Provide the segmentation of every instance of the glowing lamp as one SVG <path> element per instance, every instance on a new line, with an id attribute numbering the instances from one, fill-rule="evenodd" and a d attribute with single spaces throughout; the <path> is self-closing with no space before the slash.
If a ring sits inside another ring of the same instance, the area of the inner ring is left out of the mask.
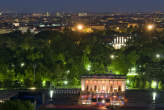
<path id="1" fill-rule="evenodd" d="M 160 58 L 160 54 L 156 54 L 156 58 Z"/>
<path id="2" fill-rule="evenodd" d="M 64 81 L 64 84 L 67 85 L 68 83 L 68 81 Z"/>
<path id="3" fill-rule="evenodd" d="M 83 30 L 84 26 L 82 24 L 79 24 L 78 23 L 77 28 L 79 31 Z"/>
<path id="4" fill-rule="evenodd" d="M 54 97 L 53 96 L 54 91 L 52 90 L 50 90 L 50 98 Z"/>
<path id="5" fill-rule="evenodd" d="M 32 88 L 28 88 L 31 90 L 36 90 L 36 87 L 30 87 Z"/>
<path id="6" fill-rule="evenodd" d="M 150 31 L 154 29 L 154 25 L 153 24 L 149 24 L 147 27 L 148 30 Z"/>
<path id="7" fill-rule="evenodd" d="M 157 93 L 155 92 L 154 91 L 152 95 L 153 97 L 153 101 L 157 100 L 156 99 Z"/>
<path id="8" fill-rule="evenodd" d="M 116 57 L 113 55 L 110 56 L 112 60 L 113 59 Z"/>
<path id="9" fill-rule="evenodd" d="M 119 30 L 121 28 L 118 27 L 115 29 Z"/>

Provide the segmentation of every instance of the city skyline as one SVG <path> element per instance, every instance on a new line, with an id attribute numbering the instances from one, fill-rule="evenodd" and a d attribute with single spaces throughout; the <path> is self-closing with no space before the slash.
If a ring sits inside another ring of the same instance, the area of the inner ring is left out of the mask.
<path id="1" fill-rule="evenodd" d="M 162 0 L 157 0 L 159 1 L 153 0 L 134 0 L 136 1 L 128 0 L 89 0 L 91 1 L 85 0 L 81 1 L 73 0 L 65 1 L 67 0 L 59 0 L 61 1 L 53 0 L 42 0 L 36 1 L 30 0 L 26 1 L 16 0 L 1 0 L 0 3 L 0 10 L 7 10 L 21 12 L 43 12 L 47 11 L 54 12 L 58 11 L 71 12 L 78 12 L 82 11 L 89 12 L 127 12 L 146 11 L 164 11 L 164 8 L 162 4 L 164 4 L 164 1 Z"/>

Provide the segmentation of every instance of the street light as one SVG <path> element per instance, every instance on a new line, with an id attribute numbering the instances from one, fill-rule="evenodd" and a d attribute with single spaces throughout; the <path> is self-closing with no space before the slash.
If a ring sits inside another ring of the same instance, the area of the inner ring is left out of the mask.
<path id="1" fill-rule="evenodd" d="M 91 69 L 91 65 L 88 65 L 87 70 L 90 71 Z"/>
<path id="2" fill-rule="evenodd" d="M 83 30 L 84 26 L 82 24 L 79 24 L 78 23 L 77 28 L 79 31 Z"/>
<path id="3" fill-rule="evenodd" d="M 113 55 L 110 56 L 112 60 L 113 59 L 116 57 Z"/>
<path id="4" fill-rule="evenodd" d="M 120 30 L 120 28 L 118 27 L 115 29 Z"/>
<path id="5" fill-rule="evenodd" d="M 152 96 L 154 103 L 155 103 L 157 95 L 157 94 L 158 93 L 154 92 L 153 91 Z"/>
<path id="6" fill-rule="evenodd" d="M 148 31 L 152 31 L 154 29 L 154 25 L 152 24 L 151 24 L 147 25 L 147 27 Z"/>
<path id="7" fill-rule="evenodd" d="M 50 97 L 52 100 L 53 96 L 54 91 L 52 90 L 50 90 Z"/>
<path id="8" fill-rule="evenodd" d="M 85 64 L 85 69 L 88 71 L 90 71 L 92 67 L 91 64 L 92 63 L 87 63 L 89 64 Z"/>
<path id="9" fill-rule="evenodd" d="M 70 72 L 70 70 L 68 70 L 67 69 L 66 74 L 69 74 Z"/>
<path id="10" fill-rule="evenodd" d="M 30 87 L 32 88 L 28 88 L 31 90 L 36 90 L 36 87 Z"/>
<path id="11" fill-rule="evenodd" d="M 160 58 L 160 54 L 156 54 L 156 58 Z"/>
<path id="12" fill-rule="evenodd" d="M 67 79 L 66 81 L 65 79 L 64 84 L 67 85 L 68 83 Z"/>
<path id="13" fill-rule="evenodd" d="M 24 67 L 25 63 L 23 61 L 21 64 L 21 67 Z"/>

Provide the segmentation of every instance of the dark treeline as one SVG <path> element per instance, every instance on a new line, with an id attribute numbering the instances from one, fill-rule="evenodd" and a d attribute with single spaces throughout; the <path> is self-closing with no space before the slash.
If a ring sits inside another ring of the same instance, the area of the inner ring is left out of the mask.
<path id="1" fill-rule="evenodd" d="M 86 34 L 87 33 L 70 32 L 72 31 L 58 32 L 44 31 L 39 33 L 35 35 L 31 33 L 22 33 L 18 31 L 14 32 L 8 34 L 0 35 L 0 84 L 1 88 L 11 87 L 29 87 L 36 86 L 38 87 L 49 86 L 50 83 L 55 86 L 61 86 L 65 85 L 70 86 L 80 86 L 80 76 L 83 74 L 107 73 L 122 74 L 126 75 L 131 68 L 135 68 L 138 75 L 136 76 L 129 76 L 130 83 L 128 85 L 129 87 L 144 88 L 150 88 L 153 81 L 157 81 L 160 88 L 163 88 L 164 80 L 164 71 L 163 67 L 164 61 L 164 32 L 148 32 L 141 30 L 136 30 L 133 32 L 129 32 L 132 38 L 127 42 L 126 47 L 123 47 L 119 50 L 115 50 L 110 43 L 112 41 L 113 37 L 118 35 L 127 36 L 127 34 L 108 30 L 101 32 L 97 32 Z"/>
<path id="2" fill-rule="evenodd" d="M 15 100 L 11 100 L 13 101 L 7 101 L 3 103 L 0 103 L 0 109 L 3 110 L 34 110 L 34 106 L 31 102 L 27 101 Z"/>

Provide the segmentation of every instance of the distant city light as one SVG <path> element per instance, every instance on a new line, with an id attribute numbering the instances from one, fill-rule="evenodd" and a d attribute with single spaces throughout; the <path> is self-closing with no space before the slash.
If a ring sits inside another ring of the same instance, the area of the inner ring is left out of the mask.
<path id="1" fill-rule="evenodd" d="M 31 90 L 36 90 L 36 87 L 30 87 L 32 88 L 28 88 Z"/>
<path id="2" fill-rule="evenodd" d="M 78 30 L 80 31 L 84 29 L 84 26 L 82 24 L 78 24 L 77 27 Z"/>
<path id="3" fill-rule="evenodd" d="M 148 30 L 150 31 L 154 29 L 154 25 L 153 24 L 149 24 L 147 27 Z"/>
<path id="4" fill-rule="evenodd" d="M 118 27 L 115 29 L 119 30 L 121 28 Z"/>
<path id="5" fill-rule="evenodd" d="M 4 103 L 4 100 L 0 100 L 0 103 Z"/>

